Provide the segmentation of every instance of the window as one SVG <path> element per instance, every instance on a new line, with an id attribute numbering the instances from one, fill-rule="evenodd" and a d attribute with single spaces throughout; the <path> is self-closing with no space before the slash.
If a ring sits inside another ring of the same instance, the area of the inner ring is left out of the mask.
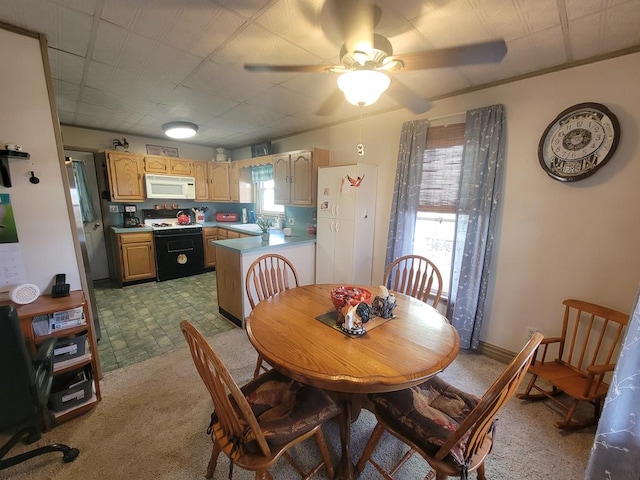
<path id="1" fill-rule="evenodd" d="M 284 214 L 284 205 L 275 204 L 275 182 L 273 178 L 273 167 L 271 163 L 262 165 L 253 166 L 251 170 L 252 177 L 252 181 L 255 186 L 256 199 L 256 210 L 262 214 Z"/>
<path id="2" fill-rule="evenodd" d="M 461 123 L 447 126 L 429 127 L 423 158 L 422 177 L 420 191 L 419 210 L 415 224 L 413 253 L 427 257 L 436 264 L 442 276 L 443 282 L 443 294 L 447 297 L 450 281 L 458 199 L 465 125 Z"/>
<path id="3" fill-rule="evenodd" d="M 275 196 L 275 192 L 274 188 L 275 182 L 274 179 L 263 181 L 257 183 L 258 201 L 258 210 L 260 213 L 277 214 L 283 214 L 285 210 L 284 205 L 275 204 L 274 200 Z"/>

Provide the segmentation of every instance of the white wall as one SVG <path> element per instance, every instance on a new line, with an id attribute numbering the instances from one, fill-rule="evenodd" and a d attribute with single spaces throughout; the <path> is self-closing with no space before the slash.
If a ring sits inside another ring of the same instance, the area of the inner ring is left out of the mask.
<path id="1" fill-rule="evenodd" d="M 441 118 L 437 124 L 445 123 L 442 117 L 456 116 L 469 109 L 499 103 L 505 104 L 507 120 L 507 155 L 503 202 L 500 218 L 493 277 L 481 339 L 493 345 L 513 351 L 518 351 L 524 342 L 526 326 L 534 326 L 547 335 L 559 334 L 563 298 L 577 297 L 629 312 L 640 280 L 640 225 L 638 211 L 640 204 L 640 147 L 638 143 L 638 122 L 640 118 L 640 95 L 636 86 L 640 73 L 640 53 L 524 80 L 435 102 L 434 108 L 421 117 L 402 110 L 364 119 L 363 134 L 365 157 L 358 157 L 355 152 L 361 122 L 357 121 L 277 141 L 278 152 L 307 147 L 318 147 L 331 149 L 331 165 L 361 162 L 379 165 L 378 200 L 374 252 L 374 285 L 382 282 L 389 216 L 401 123 L 419 118 Z M 559 112 L 570 106 L 582 102 L 604 103 L 619 117 L 622 133 L 618 149 L 611 161 L 593 176 L 572 185 L 552 180 L 540 167 L 537 156 L 538 142 L 543 131 Z"/>
<path id="2" fill-rule="evenodd" d="M 14 212 L 18 235 L 26 272 L 26 282 L 36 284 L 45 294 L 56 273 L 65 273 L 72 290 L 80 290 L 81 286 L 72 233 L 75 226 L 70 221 L 56 142 L 39 41 L 33 38 L 0 29 L 0 64 L 4 66 L 0 81 L 0 145 L 10 142 L 20 144 L 31 156 L 29 160 L 10 160 L 12 187 L 0 186 L 0 193 L 9 193 Z M 29 182 L 30 171 L 34 171 L 40 182 L 36 185 Z M 7 298 L 6 294 L 1 294 L 0 300 Z"/>
<path id="3" fill-rule="evenodd" d="M 196 160 L 211 160 L 215 154 L 214 148 L 173 141 L 168 139 L 144 137 L 101 130 L 96 130 L 70 126 L 61 126 L 63 142 L 65 147 L 69 147 L 82 148 L 92 150 L 114 150 L 113 143 L 114 138 L 122 139 L 124 136 L 129 144 L 128 152 L 140 154 L 146 154 L 146 144 L 178 148 L 178 153 L 180 158 Z M 116 149 L 122 151 L 122 148 Z"/>

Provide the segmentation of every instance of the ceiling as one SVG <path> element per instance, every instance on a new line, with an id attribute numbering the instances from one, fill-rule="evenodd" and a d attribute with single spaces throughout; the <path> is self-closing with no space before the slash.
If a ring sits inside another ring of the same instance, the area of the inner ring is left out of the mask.
<path id="1" fill-rule="evenodd" d="M 182 119 L 199 125 L 199 133 L 187 142 L 214 147 L 236 148 L 358 117 L 361 109 L 345 102 L 330 116 L 318 116 L 315 112 L 336 87 L 336 73 L 252 73 L 244 71 L 243 63 L 338 64 L 341 42 L 339 31 L 323 6 L 324 0 L 1 0 L 0 20 L 46 34 L 59 118 L 62 124 L 151 137 L 162 138 L 161 124 Z M 395 73 L 396 78 L 426 98 L 433 99 L 491 83 L 612 54 L 640 50 L 640 0 L 377 0 L 383 15 L 375 31 L 388 37 L 396 54 L 442 48 L 503 38 L 509 50 L 501 64 Z M 395 102 L 384 94 L 376 104 L 364 108 L 364 114 L 397 108 Z"/>

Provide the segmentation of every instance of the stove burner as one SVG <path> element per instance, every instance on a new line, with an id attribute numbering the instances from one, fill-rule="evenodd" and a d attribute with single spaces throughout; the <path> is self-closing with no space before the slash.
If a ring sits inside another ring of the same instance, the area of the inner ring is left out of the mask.
<path id="1" fill-rule="evenodd" d="M 152 223 L 151 226 L 154 227 L 170 227 L 174 225 L 167 223 L 166 223 Z"/>

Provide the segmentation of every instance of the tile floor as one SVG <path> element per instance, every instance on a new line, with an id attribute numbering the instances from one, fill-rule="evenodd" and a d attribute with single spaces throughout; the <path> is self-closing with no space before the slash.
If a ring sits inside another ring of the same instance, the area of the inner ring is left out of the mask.
<path id="1" fill-rule="evenodd" d="M 152 282 L 120 288 L 117 284 L 108 281 L 95 283 L 95 294 L 101 326 L 101 338 L 99 342 L 99 352 L 103 373 L 159 355 L 163 354 L 185 345 L 179 326 L 180 320 L 187 319 L 205 334 L 220 333 L 237 327 L 218 313 L 215 271 L 202 274 L 161 282 Z"/>

